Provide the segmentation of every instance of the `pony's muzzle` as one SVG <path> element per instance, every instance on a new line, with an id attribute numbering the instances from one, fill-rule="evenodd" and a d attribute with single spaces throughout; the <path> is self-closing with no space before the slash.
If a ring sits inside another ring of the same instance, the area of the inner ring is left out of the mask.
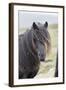
<path id="1" fill-rule="evenodd" d="M 44 53 L 38 53 L 39 60 L 41 61 L 45 61 Z"/>

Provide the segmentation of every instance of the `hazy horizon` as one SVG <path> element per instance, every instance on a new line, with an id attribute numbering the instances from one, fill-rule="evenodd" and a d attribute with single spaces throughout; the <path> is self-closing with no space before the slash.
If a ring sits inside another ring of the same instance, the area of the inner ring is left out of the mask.
<path id="1" fill-rule="evenodd" d="M 19 29 L 24 28 L 30 28 L 31 27 L 33 22 L 36 22 L 45 23 L 45 21 L 47 21 L 49 25 L 50 24 L 58 24 L 58 13 L 54 13 L 44 12 L 35 12 L 23 11 L 19 11 L 18 15 L 19 25 Z"/>

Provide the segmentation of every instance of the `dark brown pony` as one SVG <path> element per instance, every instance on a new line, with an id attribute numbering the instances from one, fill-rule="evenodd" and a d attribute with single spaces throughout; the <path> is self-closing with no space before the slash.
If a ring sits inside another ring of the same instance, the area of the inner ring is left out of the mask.
<path id="1" fill-rule="evenodd" d="M 28 78 L 33 78 L 37 73 L 39 69 L 40 64 L 40 60 L 43 61 L 45 61 L 46 55 L 50 48 L 51 43 L 50 36 L 48 30 L 48 24 L 46 21 L 45 24 L 37 23 L 33 22 L 31 29 L 26 31 L 23 35 L 21 35 L 23 34 L 19 35 L 19 79 Z"/>

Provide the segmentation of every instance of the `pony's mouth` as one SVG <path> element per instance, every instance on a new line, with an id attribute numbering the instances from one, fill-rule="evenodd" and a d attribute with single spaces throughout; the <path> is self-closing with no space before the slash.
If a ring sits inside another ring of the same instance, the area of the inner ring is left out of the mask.
<path id="1" fill-rule="evenodd" d="M 40 61 L 45 61 L 45 58 L 39 58 Z"/>
<path id="2" fill-rule="evenodd" d="M 45 59 L 40 59 L 40 61 L 45 61 Z"/>

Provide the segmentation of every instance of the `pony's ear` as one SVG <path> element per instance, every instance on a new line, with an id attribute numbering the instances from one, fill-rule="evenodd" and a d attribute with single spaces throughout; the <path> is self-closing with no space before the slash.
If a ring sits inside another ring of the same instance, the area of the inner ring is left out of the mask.
<path id="1" fill-rule="evenodd" d="M 38 27 L 34 21 L 33 23 L 33 27 L 34 29 L 38 29 Z"/>
<path id="2" fill-rule="evenodd" d="M 44 27 L 47 28 L 48 26 L 48 22 L 45 22 Z"/>

